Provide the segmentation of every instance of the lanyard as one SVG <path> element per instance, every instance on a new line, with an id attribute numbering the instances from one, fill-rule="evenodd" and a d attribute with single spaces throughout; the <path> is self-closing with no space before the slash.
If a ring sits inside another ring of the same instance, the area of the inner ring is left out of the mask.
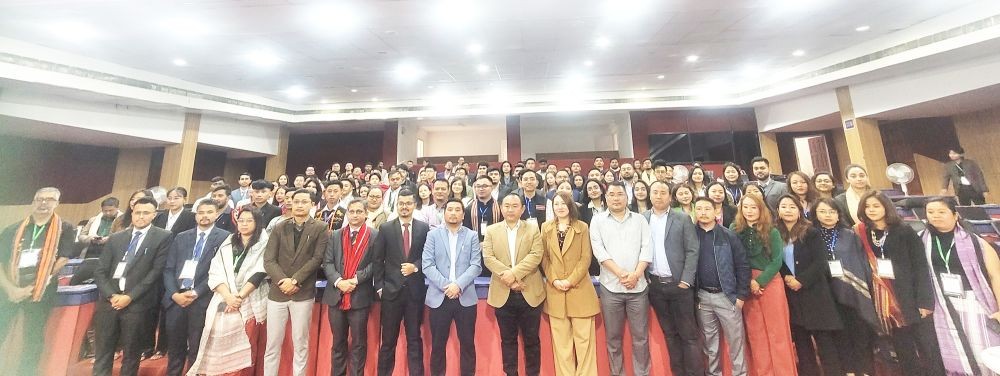
<path id="1" fill-rule="evenodd" d="M 934 237 L 937 248 L 938 253 L 940 257 L 944 263 L 948 274 L 951 274 L 950 269 L 950 257 L 955 243 L 953 238 L 949 247 L 947 248 L 948 250 L 947 254 L 944 253 L 941 245 L 940 238 Z"/>
<path id="2" fill-rule="evenodd" d="M 239 256 L 237 256 L 234 260 L 234 273 L 238 273 L 242 261 L 246 256 L 248 254 L 249 250 L 250 247 L 244 247 L 244 249 Z"/>
<path id="3" fill-rule="evenodd" d="M 530 218 L 534 218 L 532 206 L 531 204 L 532 200 L 526 197 L 525 198 L 525 203 L 528 213 L 528 217 Z"/>
<path id="4" fill-rule="evenodd" d="M 32 235 L 32 239 L 29 246 L 29 249 L 34 249 L 34 247 L 35 243 L 41 234 L 44 233 L 46 228 L 48 224 L 42 225 L 43 226 L 38 226 L 33 224 Z"/>
<path id="5" fill-rule="evenodd" d="M 477 209 L 479 213 L 480 223 L 486 222 L 485 221 L 485 216 L 488 210 L 489 210 L 489 206 L 486 205 L 481 202 L 478 203 L 482 204 L 480 208 L 479 206 Z"/>
<path id="6" fill-rule="evenodd" d="M 831 243 L 829 246 L 829 254 L 833 260 L 836 260 L 835 250 L 839 237 L 839 231 L 835 231 L 832 236 L 831 239 Z"/>

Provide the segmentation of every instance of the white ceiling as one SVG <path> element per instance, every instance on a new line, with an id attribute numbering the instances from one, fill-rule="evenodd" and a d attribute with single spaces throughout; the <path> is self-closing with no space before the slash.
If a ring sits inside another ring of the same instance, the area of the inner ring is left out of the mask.
<path id="1" fill-rule="evenodd" d="M 712 81 L 742 80 L 745 66 L 761 67 L 761 74 L 784 69 L 893 33 L 959 8 L 993 1 L 941 0 L 697 0 L 539 1 L 517 0 L 465 1 L 466 6 L 445 8 L 442 1 L 336 1 L 352 11 L 350 19 L 338 19 L 348 12 L 322 14 L 315 2 L 292 0 L 135 1 L 112 0 L 6 0 L 0 3 L 0 36 L 205 85 L 290 102 L 308 104 L 352 102 L 427 99 L 443 92 L 456 97 L 488 96 L 494 89 L 519 95 L 545 95 L 573 89 L 600 92 L 688 89 Z M 244 55 L 259 48 L 274 51 L 284 62 L 266 70 L 249 64 Z M 415 62 L 427 73 L 413 83 L 402 83 L 393 72 L 404 61 Z M 93 34 L 91 39 L 70 38 L 53 32 L 54 24 L 83 24 L 71 37 Z M 288 99 L 284 89 L 297 84 L 310 94 L 299 100 Z M 465 50 L 473 42 L 484 46 L 478 57 Z M 605 50 L 594 46 L 598 36 L 610 41 Z M 566 88 L 568 77 L 581 77 L 583 82 Z M 188 61 L 186 68 L 172 65 L 176 57 Z M 477 64 L 487 64 L 489 73 L 481 74 L 476 71 Z M 699 55 L 697 63 L 685 62 L 686 55 Z M 868 32 L 855 32 L 859 25 L 871 25 Z M 791 56 L 796 49 L 805 50 L 805 57 Z M 466 13 L 455 11 L 464 7 L 472 10 Z"/>

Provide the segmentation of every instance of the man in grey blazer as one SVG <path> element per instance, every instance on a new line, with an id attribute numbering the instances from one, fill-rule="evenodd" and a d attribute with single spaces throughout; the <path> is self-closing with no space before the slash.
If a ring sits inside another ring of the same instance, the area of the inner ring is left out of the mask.
<path id="1" fill-rule="evenodd" d="M 464 206 L 460 200 L 452 198 L 447 201 L 444 214 L 444 225 L 431 230 L 428 234 L 422 257 L 422 268 L 429 285 L 424 303 L 430 308 L 429 322 L 431 327 L 432 343 L 430 370 L 432 375 L 444 375 L 446 370 L 446 345 L 450 331 L 451 323 L 455 322 L 460 345 L 460 375 L 474 375 L 476 370 L 476 358 L 474 336 L 478 298 L 473 280 L 480 275 L 482 267 L 482 255 L 477 233 L 463 226 Z"/>
<path id="2" fill-rule="evenodd" d="M 652 262 L 646 270 L 646 275 L 650 282 L 649 300 L 659 322 L 668 346 L 671 370 L 673 375 L 684 376 L 703 375 L 705 370 L 699 341 L 700 333 L 695 315 L 694 286 L 698 260 L 699 242 L 694 224 L 688 215 L 670 209 L 671 198 L 669 185 L 662 181 L 654 181 L 650 186 L 649 196 L 652 202 L 652 209 L 642 214 L 650 224 L 652 252 Z"/>
<path id="3" fill-rule="evenodd" d="M 788 193 L 788 188 L 786 183 L 772 180 L 771 171 L 768 159 L 760 156 L 752 158 L 751 165 L 753 173 L 757 180 L 757 182 L 764 194 L 766 202 L 773 210 L 777 208 L 777 204 L 781 197 Z"/>
<path id="4" fill-rule="evenodd" d="M 347 375 L 348 339 L 349 333 L 353 340 L 350 352 L 350 375 L 363 375 L 367 356 L 367 327 L 369 310 L 374 298 L 373 276 L 379 272 L 380 265 L 375 262 L 377 258 L 373 250 L 378 231 L 366 225 L 367 211 L 367 201 L 359 198 L 347 203 L 347 216 L 348 226 L 334 231 L 327 245 L 323 262 L 323 269 L 328 279 L 328 287 L 324 290 L 323 303 L 329 306 L 329 320 L 333 338 L 331 375 L 338 376 Z"/>

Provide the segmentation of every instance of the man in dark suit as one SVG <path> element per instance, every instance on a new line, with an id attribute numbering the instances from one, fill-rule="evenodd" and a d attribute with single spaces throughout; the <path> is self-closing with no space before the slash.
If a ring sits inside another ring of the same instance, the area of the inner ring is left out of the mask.
<path id="1" fill-rule="evenodd" d="M 269 202 L 270 197 L 271 199 L 273 184 L 264 180 L 256 180 L 251 185 L 252 190 L 250 198 L 251 203 L 242 207 L 241 210 L 257 210 L 261 213 L 262 219 L 262 223 L 269 224 L 273 218 L 281 216 L 281 209 Z"/>
<path id="2" fill-rule="evenodd" d="M 324 291 L 323 303 L 329 305 L 329 319 L 333 338 L 331 375 L 343 376 L 348 374 L 347 360 L 348 354 L 348 336 L 352 337 L 350 368 L 350 375 L 363 375 L 367 356 L 367 328 L 369 309 L 374 299 L 373 276 L 381 269 L 373 250 L 378 231 L 366 225 L 367 203 L 364 199 L 355 199 L 347 205 L 347 214 L 348 226 L 334 231 L 327 245 L 323 262 L 323 268 L 328 280 L 328 287 Z"/>
<path id="3" fill-rule="evenodd" d="M 421 336 L 421 326 L 424 315 L 424 303 L 426 292 L 423 273 L 419 269 L 427 234 L 430 230 L 430 225 L 412 218 L 416 204 L 413 190 L 405 189 L 399 193 L 396 205 L 398 218 L 382 225 L 375 241 L 375 253 L 383 265 L 375 278 L 375 288 L 381 297 L 381 345 L 378 357 L 378 376 L 392 375 L 394 369 L 396 348 L 401 320 L 404 322 L 407 341 L 407 355 L 409 376 L 424 376 L 423 351 L 423 342 Z"/>
<path id="4" fill-rule="evenodd" d="M 233 216 L 233 210 L 231 207 L 227 206 L 229 201 L 230 187 L 226 185 L 215 187 L 211 193 L 211 200 L 215 202 L 220 211 L 215 223 L 215 227 L 219 228 L 226 231 L 231 232 L 235 231 Z"/>
<path id="5" fill-rule="evenodd" d="M 197 355 L 209 303 L 213 293 L 208 283 L 208 272 L 215 253 L 230 233 L 214 226 L 218 213 L 218 209 L 214 202 L 202 201 L 196 209 L 197 228 L 180 233 L 175 238 L 169 250 L 162 277 L 165 295 L 161 303 L 165 309 L 168 333 L 174 333 L 169 337 L 168 354 L 169 358 L 167 375 L 177 376 L 183 373 L 189 360 L 193 364 Z"/>
<path id="6" fill-rule="evenodd" d="M 168 231 L 152 226 L 151 222 L 156 214 L 156 201 L 149 197 L 137 199 L 133 207 L 131 228 L 111 235 L 95 271 L 95 283 L 100 291 L 94 317 L 96 354 L 93 375 L 111 375 L 116 345 L 121 341 L 124 351 L 120 375 L 125 376 L 137 375 L 141 350 L 141 336 L 145 331 L 135 329 L 145 327 L 158 297 L 151 293 L 162 283 L 162 272 L 173 235 Z"/>
<path id="7" fill-rule="evenodd" d="M 652 262 L 646 270 L 646 276 L 649 280 L 649 301 L 659 321 L 668 346 L 671 370 L 674 375 L 683 376 L 699 376 L 705 374 L 702 356 L 702 349 L 699 342 L 700 335 L 695 315 L 695 304 L 693 287 L 698 264 L 699 242 L 695 227 L 689 216 L 680 212 L 670 210 L 671 199 L 670 188 L 666 182 L 656 180 L 650 186 L 650 197 L 652 204 L 652 209 L 642 214 L 650 224 L 652 240 Z"/>
<path id="8" fill-rule="evenodd" d="M 187 190 L 182 187 L 176 187 L 167 192 L 166 210 L 159 212 L 152 222 L 152 225 L 169 231 L 174 235 L 191 229 L 197 226 L 194 213 L 185 209 Z"/>
<path id="9" fill-rule="evenodd" d="M 751 164 L 752 170 L 759 186 L 764 194 L 766 202 L 772 210 L 777 209 L 777 204 L 781 197 L 789 192 L 787 184 L 783 182 L 775 181 L 772 177 L 768 159 L 759 156 L 752 159 Z"/>
<path id="10" fill-rule="evenodd" d="M 948 193 L 947 189 L 950 184 L 954 189 L 954 195 L 958 197 L 960 205 L 984 205 L 989 197 L 989 188 L 985 180 L 983 172 L 975 160 L 965 159 L 965 152 L 963 148 L 959 146 L 949 150 L 949 156 L 950 162 L 945 163 L 945 167 L 942 179 L 942 188 L 940 193 L 943 197 Z"/>

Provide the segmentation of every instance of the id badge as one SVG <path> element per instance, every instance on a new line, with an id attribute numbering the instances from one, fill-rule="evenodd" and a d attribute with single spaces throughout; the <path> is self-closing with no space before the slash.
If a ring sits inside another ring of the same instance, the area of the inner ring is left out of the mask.
<path id="1" fill-rule="evenodd" d="M 960 275 L 948 273 L 940 273 L 942 291 L 945 295 L 955 297 L 960 297 L 964 296 L 964 290 L 962 280 Z"/>
<path id="2" fill-rule="evenodd" d="M 113 275 L 113 279 L 121 279 L 123 278 L 126 266 L 126 262 L 123 261 L 118 263 L 117 267 L 116 267 Z"/>
<path id="3" fill-rule="evenodd" d="M 882 278 L 890 279 L 894 279 L 894 275 L 893 266 L 890 259 L 880 258 L 877 261 L 878 276 Z"/>
<path id="4" fill-rule="evenodd" d="M 961 178 L 960 176 L 960 181 L 961 185 L 971 185 L 971 183 L 967 177 L 963 176 Z"/>
<path id="5" fill-rule="evenodd" d="M 193 280 L 195 275 L 195 271 L 197 266 L 197 261 L 193 260 L 186 260 L 178 278 L 181 279 L 188 279 Z"/>
<path id="6" fill-rule="evenodd" d="M 480 234 L 481 236 L 485 236 L 487 231 L 487 224 L 483 223 L 480 223 Z"/>
<path id="7" fill-rule="evenodd" d="M 19 259 L 18 268 L 32 268 L 38 266 L 39 256 L 42 249 L 26 249 L 21 252 Z"/>
<path id="8" fill-rule="evenodd" d="M 829 260 L 828 262 L 830 273 L 831 271 L 831 276 L 835 278 L 839 278 L 844 276 L 844 272 L 841 260 Z"/>

